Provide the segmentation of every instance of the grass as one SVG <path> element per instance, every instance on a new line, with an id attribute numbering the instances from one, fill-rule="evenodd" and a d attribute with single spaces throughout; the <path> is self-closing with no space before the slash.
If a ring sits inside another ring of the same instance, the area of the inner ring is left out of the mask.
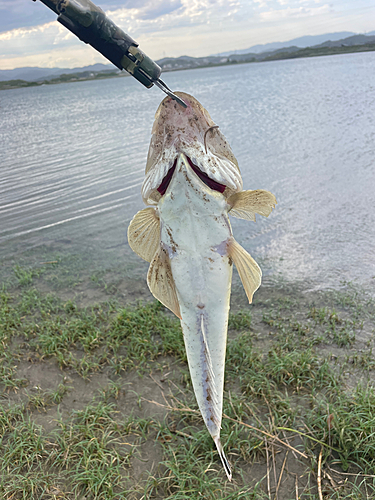
<path id="1" fill-rule="evenodd" d="M 49 279 L 48 271 L 41 273 L 15 266 L 15 279 L 0 292 L 0 362 L 1 384 L 0 415 L 0 497 L 6 499 L 128 499 L 270 499 L 274 500 L 311 499 L 375 499 L 375 404 L 373 347 L 374 321 L 372 300 L 349 286 L 346 291 L 310 295 L 303 301 L 293 293 L 264 289 L 251 309 L 237 311 L 230 314 L 222 429 L 222 441 L 233 468 L 233 482 L 228 484 L 210 437 L 203 424 L 191 386 L 181 329 L 178 322 L 157 301 L 123 308 L 113 297 L 88 307 L 82 307 L 72 298 L 61 300 L 56 294 L 41 292 L 40 280 Z M 106 290 L 104 276 L 100 272 L 92 275 L 90 282 Z"/>

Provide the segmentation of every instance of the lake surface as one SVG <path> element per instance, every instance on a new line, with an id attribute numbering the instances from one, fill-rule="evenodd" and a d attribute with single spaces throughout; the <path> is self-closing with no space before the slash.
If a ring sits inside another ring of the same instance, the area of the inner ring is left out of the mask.
<path id="1" fill-rule="evenodd" d="M 182 71 L 164 74 L 163 78 L 171 88 L 191 93 L 205 106 L 228 139 L 240 165 L 245 189 L 267 188 L 277 196 L 278 205 L 268 219 L 257 216 L 256 224 L 232 218 L 233 234 L 261 265 L 266 282 L 304 283 L 309 289 L 339 288 L 342 281 L 352 281 L 372 291 L 375 283 L 375 52 Z M 10 90 L 0 92 L 0 249 L 1 269 L 4 277 L 15 264 L 35 266 L 42 262 L 74 254 L 87 269 L 110 269 L 130 279 L 144 276 L 148 265 L 132 253 L 126 241 L 127 226 L 133 215 L 144 207 L 140 195 L 154 112 L 164 96 L 157 88 L 148 90 L 130 77 Z"/>

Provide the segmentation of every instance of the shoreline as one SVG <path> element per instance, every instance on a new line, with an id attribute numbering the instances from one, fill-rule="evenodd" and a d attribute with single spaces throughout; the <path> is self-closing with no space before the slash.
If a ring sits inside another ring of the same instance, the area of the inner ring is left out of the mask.
<path id="1" fill-rule="evenodd" d="M 270 54 L 262 59 L 253 57 L 248 60 L 229 60 L 223 63 L 211 63 L 172 69 L 162 68 L 162 73 L 214 67 L 228 66 L 242 64 L 248 64 L 300 58 L 320 57 L 332 55 L 369 52 L 375 51 L 375 43 L 360 45 L 335 47 L 303 48 L 295 52 L 279 52 L 276 54 Z M 94 76 L 80 77 L 81 73 L 63 74 L 59 77 L 39 82 L 31 82 L 23 80 L 8 80 L 0 81 L 0 90 L 12 90 L 20 88 L 37 87 L 45 85 L 53 85 L 63 83 L 75 83 L 83 81 L 88 81 L 127 77 L 132 75 L 123 70 L 119 73 L 112 72 L 108 75 L 99 73 Z M 242 58 L 246 57 L 246 54 L 240 57 Z"/>
<path id="2" fill-rule="evenodd" d="M 113 268 L 102 267 L 100 260 L 91 260 L 79 255 L 59 253 L 48 251 L 37 255 L 26 255 L 18 260 L 12 258 L 4 262 L 0 274 L 0 281 L 4 289 L 21 290 L 25 286 L 33 285 L 43 293 L 51 293 L 56 295 L 59 299 L 64 300 L 68 297 L 76 301 L 79 307 L 89 307 L 114 299 L 125 305 L 135 305 L 140 301 L 146 303 L 154 300 L 146 281 L 148 265 L 131 254 L 134 260 L 129 261 L 119 258 Z M 232 311 L 251 308 L 267 295 L 278 297 L 284 294 L 297 300 L 306 297 L 322 302 L 324 296 L 337 296 L 350 292 L 369 300 L 375 300 L 372 289 L 351 281 L 340 281 L 335 287 L 329 286 L 322 286 L 307 279 L 302 279 L 297 282 L 285 280 L 281 275 L 263 275 L 260 287 L 255 293 L 253 303 L 249 305 L 246 295 L 236 269 L 234 269 L 232 282 L 230 307 Z"/>

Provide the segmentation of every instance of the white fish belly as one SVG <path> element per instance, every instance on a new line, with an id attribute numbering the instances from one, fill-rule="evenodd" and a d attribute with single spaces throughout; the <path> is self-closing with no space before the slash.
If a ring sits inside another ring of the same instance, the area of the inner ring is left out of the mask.
<path id="1" fill-rule="evenodd" d="M 188 259 L 183 254 L 181 257 L 172 261 L 172 273 L 175 280 L 180 307 L 181 321 L 191 377 L 198 404 L 206 425 L 210 433 L 214 437 L 220 435 L 223 396 L 224 376 L 228 316 L 232 269 L 227 263 L 223 262 L 225 258 L 218 256 L 209 268 L 192 258 Z M 206 279 L 200 286 L 198 286 L 204 272 Z M 190 288 L 190 293 L 180 293 L 180 290 Z M 184 264 L 180 262 L 183 258 Z"/>
<path id="2" fill-rule="evenodd" d="M 226 210 L 226 203 L 222 194 L 213 191 L 203 184 L 188 165 L 181 155 L 168 190 L 159 204 L 159 209 L 161 224 L 161 243 L 168 251 L 182 318 L 181 322 L 193 386 L 199 407 L 210 434 L 214 437 L 220 435 L 223 393 L 225 360 L 229 306 L 232 272 L 232 265 L 227 253 L 227 242 L 231 235 L 231 230 Z"/>

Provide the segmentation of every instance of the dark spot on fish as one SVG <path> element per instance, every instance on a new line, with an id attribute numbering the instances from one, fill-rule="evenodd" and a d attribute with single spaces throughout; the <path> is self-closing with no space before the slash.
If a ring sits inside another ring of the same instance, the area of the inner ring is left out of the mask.
<path id="1" fill-rule="evenodd" d="M 172 250 L 173 253 L 176 253 L 178 246 L 176 242 L 174 240 L 171 229 L 168 227 L 166 227 L 166 230 L 169 236 Z"/>
<path id="2" fill-rule="evenodd" d="M 205 305 L 201 303 L 199 303 L 198 305 L 197 303 L 197 307 L 200 309 L 204 309 L 205 307 Z"/>
<path id="3" fill-rule="evenodd" d="M 186 182 L 194 189 L 194 187 L 186 172 L 186 171 L 183 172 Z M 188 194 L 187 192 L 187 197 L 189 197 Z M 196 190 L 195 190 L 196 192 L 198 191 Z"/>

